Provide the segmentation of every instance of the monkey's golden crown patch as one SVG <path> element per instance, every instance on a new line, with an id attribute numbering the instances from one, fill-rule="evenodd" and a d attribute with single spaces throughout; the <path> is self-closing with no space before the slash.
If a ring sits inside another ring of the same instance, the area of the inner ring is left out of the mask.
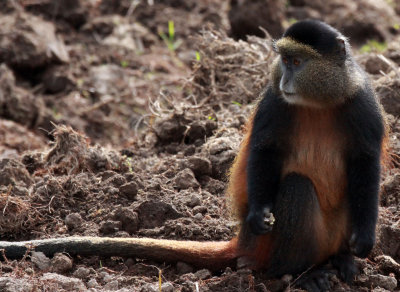
<path id="1" fill-rule="evenodd" d="M 299 42 L 289 37 L 285 37 L 278 40 L 274 43 L 274 45 L 276 49 L 279 54 L 290 55 L 308 55 L 312 57 L 318 58 L 322 57 L 322 55 L 310 46 Z"/>

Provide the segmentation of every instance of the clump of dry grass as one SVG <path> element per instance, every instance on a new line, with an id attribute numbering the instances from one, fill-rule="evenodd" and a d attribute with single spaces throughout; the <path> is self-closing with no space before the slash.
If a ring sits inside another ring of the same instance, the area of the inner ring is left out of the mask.
<path id="1" fill-rule="evenodd" d="M 212 30 L 204 30 L 201 35 L 193 38 L 197 45 L 200 56 L 200 60 L 195 64 L 194 72 L 189 84 L 193 91 L 198 103 L 203 104 L 208 102 L 213 104 L 238 102 L 236 103 L 247 103 L 256 99 L 269 80 L 270 65 L 274 54 L 272 47 L 272 40 L 268 35 L 265 39 L 256 37 L 249 37 L 247 42 L 243 41 L 236 41 L 230 38 L 223 32 L 219 32 Z"/>
<path id="2" fill-rule="evenodd" d="M 37 222 L 39 218 L 39 214 L 35 212 L 31 212 L 31 206 L 29 202 L 22 199 L 16 196 L 12 196 L 12 189 L 11 184 L 7 192 L 0 193 L 0 234 L 4 235 L 9 234 L 11 235 L 22 231 L 27 230 Z"/>
<path id="3" fill-rule="evenodd" d="M 125 171 L 128 167 L 124 158 L 114 151 L 108 151 L 101 147 L 91 146 L 87 137 L 68 126 L 62 125 L 57 125 L 53 133 L 55 140 L 53 146 L 44 158 L 45 165 L 46 169 L 45 170 L 57 175 L 66 174 L 68 175 L 77 174 L 83 171 L 96 172 L 107 170 Z"/>

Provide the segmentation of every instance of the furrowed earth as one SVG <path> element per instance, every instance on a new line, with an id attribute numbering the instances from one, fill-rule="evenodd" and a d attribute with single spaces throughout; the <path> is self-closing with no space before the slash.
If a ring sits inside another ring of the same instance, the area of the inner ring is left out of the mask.
<path id="1" fill-rule="evenodd" d="M 349 37 L 357 60 L 369 74 L 385 110 L 390 130 L 390 162 L 383 172 L 376 246 L 367 259 L 356 259 L 360 272 L 352 285 L 343 284 L 333 271 L 331 277 L 332 291 L 399 291 L 400 269 L 400 118 L 400 6 L 397 1 L 310 1 L 256 1 L 178 0 L 154 1 L 74 0 L 62 1 L 40 0 L 7 0 L 0 6 L 0 242 L 73 236 L 144 237 L 186 240 L 230 240 L 235 234 L 239 225 L 230 213 L 229 200 L 225 194 L 229 169 L 237 153 L 246 122 L 268 82 L 270 66 L 274 57 L 272 43 L 292 21 L 311 17 L 321 19 L 336 27 Z M 21 260 L 0 261 L 0 291 L 301 291 L 294 287 L 295 277 L 286 275 L 279 279 L 266 279 L 262 273 L 232 266 L 217 272 L 196 268 L 183 262 L 163 263 L 133 258 L 92 256 L 86 257 L 56 254 L 52 259 L 33 251 Z"/>

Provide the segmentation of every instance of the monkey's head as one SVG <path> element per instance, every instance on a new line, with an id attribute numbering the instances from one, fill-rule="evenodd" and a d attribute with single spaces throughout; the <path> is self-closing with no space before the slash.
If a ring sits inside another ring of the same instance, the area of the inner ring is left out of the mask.
<path id="1" fill-rule="evenodd" d="M 360 84 L 363 84 L 363 78 L 359 68 L 355 63 L 352 57 L 350 46 L 346 38 L 342 34 L 332 27 L 325 23 L 315 20 L 306 20 L 295 23 L 286 30 L 282 37 L 274 43 L 275 50 L 279 54 L 278 58 L 274 61 L 272 73 L 272 80 L 274 89 L 281 95 L 284 100 L 291 104 L 296 104 L 314 107 L 322 107 L 333 106 L 342 103 L 356 91 Z"/>

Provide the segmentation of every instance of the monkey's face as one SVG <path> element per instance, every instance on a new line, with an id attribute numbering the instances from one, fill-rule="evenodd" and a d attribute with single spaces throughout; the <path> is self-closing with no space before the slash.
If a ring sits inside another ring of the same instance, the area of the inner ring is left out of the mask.
<path id="1" fill-rule="evenodd" d="M 276 43 L 279 56 L 275 61 L 274 65 L 272 78 L 276 89 L 287 103 L 319 108 L 336 105 L 344 102 L 349 93 L 349 68 L 347 68 L 346 62 L 338 62 L 334 56 L 327 57 L 320 54 L 309 46 L 297 42 L 290 39 L 285 38 L 280 40 Z"/>
<path id="2" fill-rule="evenodd" d="M 304 56 L 294 55 L 282 54 L 279 60 L 279 64 L 281 73 L 279 84 L 279 89 L 283 98 L 289 103 L 299 103 L 302 97 L 299 93 L 299 87 L 297 84 L 299 80 L 299 76 L 301 76 L 301 72 L 305 67 L 309 61 L 309 58 L 304 58 Z"/>

